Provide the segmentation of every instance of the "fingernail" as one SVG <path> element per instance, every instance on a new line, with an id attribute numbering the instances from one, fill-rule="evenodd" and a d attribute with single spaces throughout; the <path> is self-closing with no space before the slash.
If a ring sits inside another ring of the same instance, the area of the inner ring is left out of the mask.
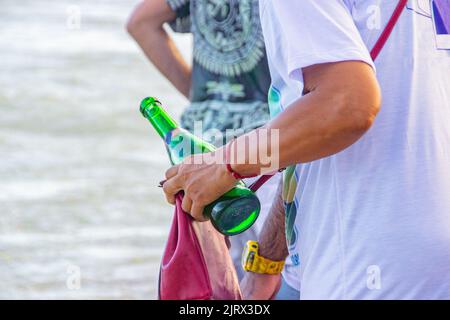
<path id="1" fill-rule="evenodd" d="M 161 182 L 160 180 L 158 187 L 162 188 L 164 184 L 167 180 L 162 180 Z"/>

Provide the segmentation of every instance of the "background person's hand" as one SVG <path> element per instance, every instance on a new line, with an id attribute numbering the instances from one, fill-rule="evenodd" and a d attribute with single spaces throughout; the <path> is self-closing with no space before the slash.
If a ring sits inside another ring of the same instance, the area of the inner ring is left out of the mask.
<path id="1" fill-rule="evenodd" d="M 273 299 L 278 292 L 281 286 L 281 274 L 276 275 L 262 274 L 247 272 L 242 280 L 240 284 L 242 295 L 244 300 L 269 300 Z"/>
<path id="2" fill-rule="evenodd" d="M 197 154 L 186 159 L 182 164 L 172 167 L 166 171 L 166 180 L 163 186 L 167 201 L 173 205 L 175 202 L 175 196 L 179 191 L 184 191 L 184 198 L 182 203 L 182 207 L 185 212 L 190 213 L 193 218 L 198 221 L 205 221 L 203 214 L 204 207 L 217 199 L 236 185 L 237 181 L 227 170 L 223 161 L 216 161 L 217 150 L 215 153 Z"/>

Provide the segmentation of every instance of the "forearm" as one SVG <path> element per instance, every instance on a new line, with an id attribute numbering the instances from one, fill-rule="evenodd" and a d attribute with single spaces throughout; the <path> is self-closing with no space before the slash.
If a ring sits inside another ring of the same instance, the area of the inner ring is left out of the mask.
<path id="1" fill-rule="evenodd" d="M 127 27 L 128 31 L 136 41 L 148 58 L 155 66 L 185 97 L 189 98 L 189 94 L 191 86 L 191 68 L 182 56 L 174 42 L 163 27 L 163 23 L 154 22 L 154 19 L 140 17 L 140 12 L 146 10 L 145 6 L 149 5 L 144 1 L 131 17 Z M 174 12 L 170 18 L 174 17 Z"/>
<path id="2" fill-rule="evenodd" d="M 282 191 L 283 183 L 281 178 L 275 198 L 262 230 L 259 236 L 259 254 L 263 257 L 275 261 L 284 261 L 288 255 L 285 233 L 285 214 L 282 196 Z M 281 282 L 281 274 L 263 274 L 247 272 L 241 283 L 241 288 L 244 300 L 265 300 L 272 299 L 279 289 Z"/>
<path id="3" fill-rule="evenodd" d="M 282 198 L 282 192 L 283 182 L 281 178 L 277 193 L 269 213 L 259 237 L 259 254 L 264 257 L 274 261 L 284 261 L 288 255 L 288 251 L 287 246 L 285 232 L 285 210 Z"/>
<path id="4" fill-rule="evenodd" d="M 300 98 L 287 108 L 276 118 L 267 124 L 260 132 L 266 130 L 269 137 L 265 143 L 271 152 L 270 158 L 277 160 L 276 168 L 282 168 L 293 164 L 309 162 L 338 153 L 356 142 L 370 127 L 378 111 L 380 100 L 378 87 L 372 70 L 363 70 L 360 77 L 356 76 L 342 85 L 336 84 L 319 86 Z M 258 174 L 264 166 L 260 161 L 251 163 L 250 159 L 260 159 L 262 148 L 262 143 L 253 132 L 236 139 L 233 148 L 238 155 L 248 155 L 245 161 L 237 161 L 231 158 L 233 169 L 242 175 Z M 337 68 L 341 72 L 345 72 L 345 68 Z M 277 134 L 279 139 L 271 139 Z M 252 143 L 243 143 L 247 140 Z M 360 105 L 366 106 L 362 109 Z"/>

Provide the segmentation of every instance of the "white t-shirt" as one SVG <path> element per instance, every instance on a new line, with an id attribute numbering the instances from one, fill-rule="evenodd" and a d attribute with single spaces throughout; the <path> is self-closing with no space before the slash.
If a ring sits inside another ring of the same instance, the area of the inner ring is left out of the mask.
<path id="1" fill-rule="evenodd" d="M 446 43 L 445 26 L 449 26 L 448 13 L 449 0 L 435 0 L 431 4 L 423 0 L 414 0 L 409 2 L 390 38 L 375 64 L 383 96 L 382 108 L 372 128 L 356 143 L 338 154 L 316 161 L 298 165 L 287 172 L 285 178 L 285 200 L 287 204 L 287 234 L 291 256 L 300 264 L 288 273 L 293 280 L 301 281 L 301 299 L 450 299 L 450 51 Z M 302 68 L 321 63 L 356 60 L 373 65 L 368 48 L 372 48 L 393 12 L 399 0 L 260 0 L 261 18 L 272 77 L 272 86 L 269 96 L 272 115 L 276 115 L 301 96 L 303 87 Z M 432 21 L 432 7 L 441 7 L 440 28 Z"/>

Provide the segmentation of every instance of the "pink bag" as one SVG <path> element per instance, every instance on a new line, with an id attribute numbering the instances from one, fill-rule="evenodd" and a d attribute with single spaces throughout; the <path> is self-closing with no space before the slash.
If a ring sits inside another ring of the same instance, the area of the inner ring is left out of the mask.
<path id="1" fill-rule="evenodd" d="M 179 192 L 176 197 L 175 211 L 169 236 L 161 264 L 159 284 L 159 299 L 164 300 L 242 300 L 237 274 L 232 261 L 224 235 L 218 232 L 209 221 L 205 222 L 196 222 L 190 215 L 183 211 L 182 206 L 183 193 Z M 261 177 L 248 188 L 255 192 L 274 175 L 266 175 Z"/>
<path id="2" fill-rule="evenodd" d="M 160 273 L 159 296 L 160 300 L 242 300 L 237 276 L 223 235 L 216 231 L 210 222 L 196 222 L 181 209 L 182 194 L 177 194 L 175 212 L 166 248 L 163 257 Z"/>

